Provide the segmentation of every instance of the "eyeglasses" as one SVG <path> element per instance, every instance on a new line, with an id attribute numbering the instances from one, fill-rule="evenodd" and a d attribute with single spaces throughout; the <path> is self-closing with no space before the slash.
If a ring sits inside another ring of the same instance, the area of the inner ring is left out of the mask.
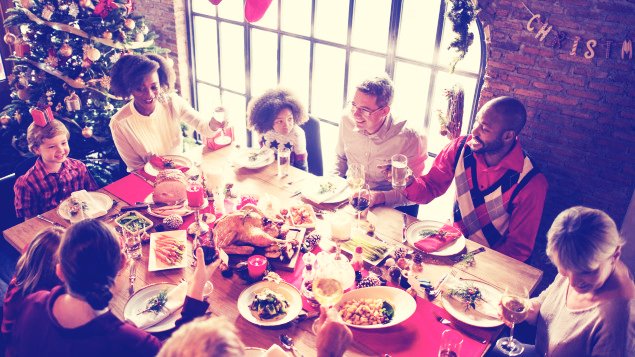
<path id="1" fill-rule="evenodd" d="M 347 103 L 350 105 L 351 113 L 355 113 L 357 110 L 361 111 L 361 116 L 366 119 L 370 117 L 370 116 L 383 109 L 386 106 L 383 106 L 372 111 L 361 107 L 358 107 L 354 102 L 350 101 Z"/>

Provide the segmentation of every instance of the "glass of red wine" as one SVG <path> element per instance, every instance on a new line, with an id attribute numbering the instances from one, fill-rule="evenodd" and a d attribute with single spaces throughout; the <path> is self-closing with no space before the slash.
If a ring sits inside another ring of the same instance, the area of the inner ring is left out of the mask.
<path id="1" fill-rule="evenodd" d="M 353 194 L 350 199 L 350 203 L 353 208 L 357 211 L 357 225 L 359 226 L 360 217 L 361 213 L 368 209 L 370 205 L 370 190 L 368 184 L 363 184 L 360 189 L 356 190 Z"/>

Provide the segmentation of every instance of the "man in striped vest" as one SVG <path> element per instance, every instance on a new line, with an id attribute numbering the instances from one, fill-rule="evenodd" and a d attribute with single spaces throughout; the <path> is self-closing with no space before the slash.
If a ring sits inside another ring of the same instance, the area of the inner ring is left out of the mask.
<path id="1" fill-rule="evenodd" d="M 437 156 L 429 173 L 418 178 L 410 177 L 404 193 L 409 200 L 424 204 L 443 194 L 454 180 L 457 188 L 454 217 L 454 224 L 468 238 L 521 261 L 526 261 L 532 253 L 544 205 L 548 185 L 545 176 L 541 174 L 521 147 L 518 135 L 525 125 L 526 113 L 524 106 L 516 99 L 509 97 L 499 97 L 488 102 L 477 113 L 475 124 L 471 135 L 459 137 L 448 144 Z"/>

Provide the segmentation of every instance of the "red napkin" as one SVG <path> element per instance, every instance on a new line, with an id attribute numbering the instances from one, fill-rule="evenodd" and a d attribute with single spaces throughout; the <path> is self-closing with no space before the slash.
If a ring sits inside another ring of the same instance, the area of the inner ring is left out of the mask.
<path id="1" fill-rule="evenodd" d="M 457 239 L 462 236 L 461 232 L 452 225 L 444 224 L 437 234 L 433 234 L 422 239 L 418 241 L 414 244 L 416 248 L 427 253 L 434 252 L 440 250 L 449 245 Z"/>
<path id="2" fill-rule="evenodd" d="M 167 160 L 160 156 L 153 156 L 149 161 L 153 167 L 160 170 L 165 169 L 166 169 L 166 162 L 170 160 Z M 189 170 L 189 167 L 173 164 L 173 167 L 168 167 L 174 169 L 178 169 L 185 173 Z"/>
<path id="3" fill-rule="evenodd" d="M 143 202 L 148 195 L 153 191 L 153 186 L 136 175 L 131 174 L 106 186 L 103 188 L 107 191 L 123 200 L 129 204 L 133 204 L 136 202 Z"/>
<path id="4" fill-rule="evenodd" d="M 207 138 L 207 144 L 208 148 L 214 151 L 227 146 L 231 144 L 233 142 L 234 138 L 233 128 L 232 127 L 228 127 L 224 129 L 225 136 L 227 136 L 231 138 L 230 142 L 224 145 L 218 145 L 215 141 L 215 139 L 223 135 L 223 130 L 217 130 L 212 137 Z"/>

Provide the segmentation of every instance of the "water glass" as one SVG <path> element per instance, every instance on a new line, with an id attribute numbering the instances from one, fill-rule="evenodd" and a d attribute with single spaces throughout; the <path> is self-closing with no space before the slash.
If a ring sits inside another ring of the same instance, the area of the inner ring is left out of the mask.
<path id="1" fill-rule="evenodd" d="M 289 148 L 284 148 L 278 149 L 277 167 L 278 171 L 278 176 L 282 178 L 283 177 L 285 177 L 289 175 L 290 160 L 290 156 L 291 152 Z"/>
<path id="2" fill-rule="evenodd" d="M 125 250 L 127 255 L 129 259 L 137 260 L 141 258 L 142 253 L 141 246 L 141 230 L 134 233 L 126 231 L 124 228 L 123 233 L 123 237 L 125 245 Z"/>
<path id="3" fill-rule="evenodd" d="M 446 329 L 442 334 L 438 355 L 440 357 L 455 357 L 460 356 L 460 353 L 463 341 L 461 334 L 454 330 Z"/>
<path id="4" fill-rule="evenodd" d="M 407 182 L 407 178 L 409 174 L 408 159 L 405 155 L 401 154 L 396 154 L 391 157 L 392 183 L 392 187 L 395 189 L 401 189 L 405 188 Z"/>

